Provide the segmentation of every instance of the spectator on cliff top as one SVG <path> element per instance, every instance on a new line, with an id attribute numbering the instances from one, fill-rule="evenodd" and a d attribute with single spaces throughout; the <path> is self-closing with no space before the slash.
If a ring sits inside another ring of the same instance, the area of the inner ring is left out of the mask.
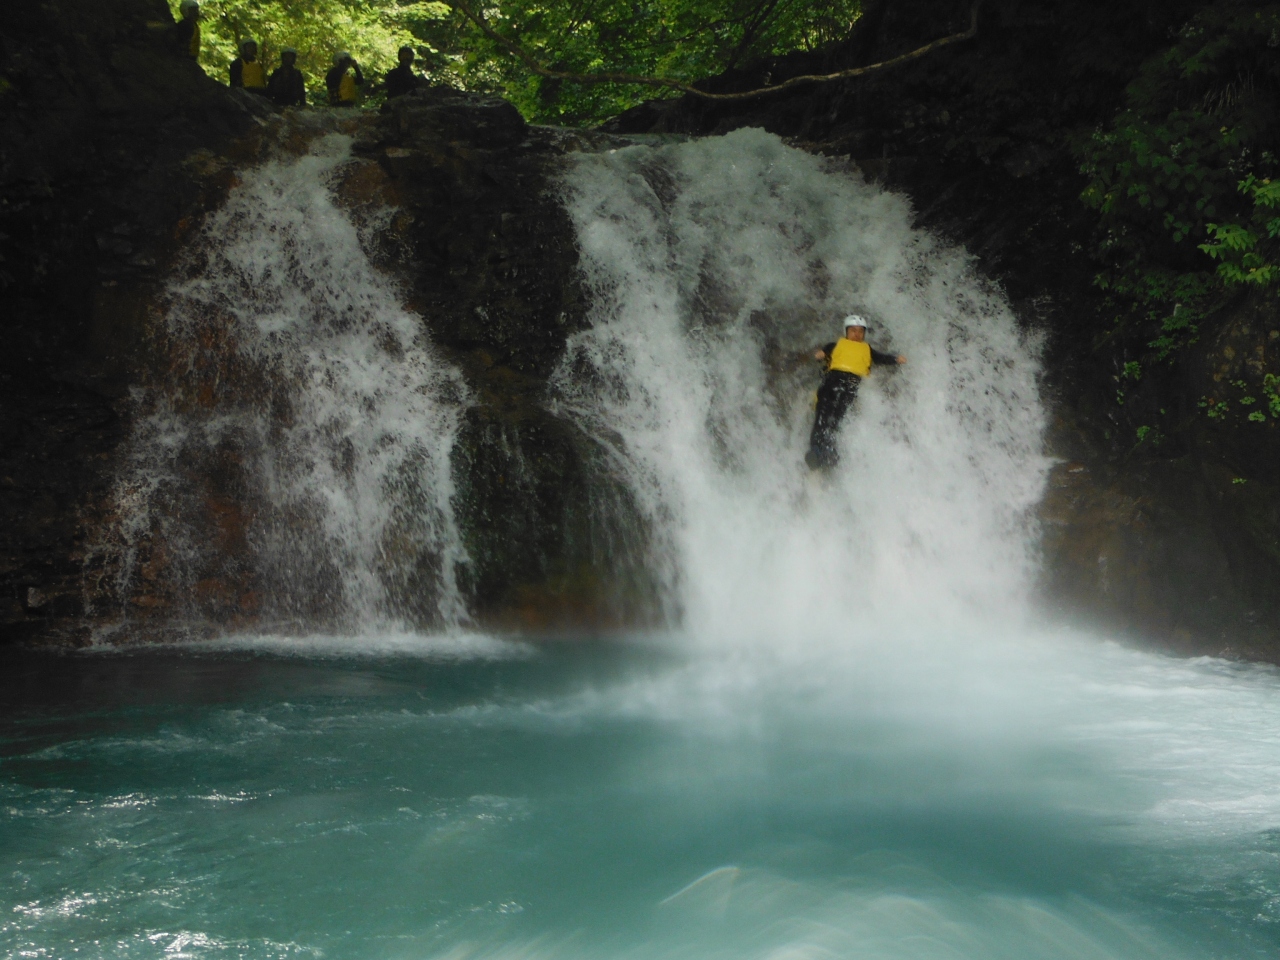
<path id="1" fill-rule="evenodd" d="M 195 61 L 199 58 L 201 42 L 201 33 L 199 25 L 200 9 L 197 0 L 182 0 L 180 7 L 181 18 L 174 27 L 172 35 L 175 49 L 181 54 Z"/>
<path id="2" fill-rule="evenodd" d="M 358 88 L 363 85 L 364 79 L 358 64 L 349 52 L 344 51 L 334 55 L 334 66 L 326 75 L 325 80 L 330 106 L 356 106 L 358 101 Z"/>
<path id="3" fill-rule="evenodd" d="M 230 87 L 241 88 L 265 96 L 268 87 L 266 70 L 262 63 L 257 60 L 258 47 L 255 40 L 245 39 L 240 42 L 240 55 L 230 63 Z"/>
<path id="4" fill-rule="evenodd" d="M 410 47 L 404 46 L 399 49 L 398 56 L 399 65 L 387 72 L 384 79 L 384 86 L 388 98 L 397 97 L 411 92 L 423 84 L 424 78 L 414 72 L 412 68 L 415 57 L 414 50 Z"/>
<path id="5" fill-rule="evenodd" d="M 297 50 L 287 46 L 281 53 L 281 65 L 271 74 L 267 87 L 267 94 L 273 102 L 280 106 L 305 106 L 306 100 L 305 82 L 302 73 L 296 68 Z"/>

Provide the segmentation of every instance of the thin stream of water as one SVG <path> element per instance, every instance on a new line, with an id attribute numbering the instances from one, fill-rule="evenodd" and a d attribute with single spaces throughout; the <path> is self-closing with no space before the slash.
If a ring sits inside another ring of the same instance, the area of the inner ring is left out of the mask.
<path id="1" fill-rule="evenodd" d="M 460 374 L 436 356 L 419 318 L 402 307 L 400 290 L 370 262 L 358 222 L 335 197 L 336 183 L 351 160 L 349 136 L 318 136 L 307 156 L 278 158 L 246 172 L 222 208 L 210 216 L 169 286 L 162 336 L 172 359 L 170 374 L 139 398 L 140 415 L 116 492 L 119 520 L 93 556 L 116 555 L 119 572 L 115 591 L 125 609 L 148 565 L 156 568 L 148 588 L 174 597 L 172 619 L 199 617 L 218 601 L 268 623 L 327 625 L 347 633 L 374 624 L 394 630 L 402 624 L 456 626 L 467 618 L 456 575 L 466 556 L 456 524 L 451 456 L 469 392 Z M 237 595 L 222 598 L 201 593 L 212 584 L 238 587 Z"/>

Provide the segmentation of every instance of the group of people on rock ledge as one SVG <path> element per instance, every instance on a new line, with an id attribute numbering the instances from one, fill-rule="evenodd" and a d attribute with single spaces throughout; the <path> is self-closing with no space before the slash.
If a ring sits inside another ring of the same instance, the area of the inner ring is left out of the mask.
<path id="1" fill-rule="evenodd" d="M 305 79 L 296 65 L 298 51 L 288 46 L 281 51 L 280 66 L 268 75 L 266 67 L 258 59 L 258 44 L 253 38 L 240 41 L 239 56 L 230 64 L 229 77 L 230 85 L 268 98 L 280 106 L 304 106 L 306 102 Z M 325 76 L 329 105 L 337 107 L 357 106 L 365 79 L 359 64 L 350 53 L 343 51 L 334 55 L 332 67 Z M 174 41 L 177 48 L 192 59 L 199 59 L 201 39 L 199 22 L 200 12 L 198 0 L 182 0 L 180 7 L 181 17 L 174 29 Z M 415 54 L 412 48 L 405 46 L 398 51 L 398 65 L 386 73 L 382 86 L 389 98 L 409 93 L 427 81 L 413 70 Z"/>

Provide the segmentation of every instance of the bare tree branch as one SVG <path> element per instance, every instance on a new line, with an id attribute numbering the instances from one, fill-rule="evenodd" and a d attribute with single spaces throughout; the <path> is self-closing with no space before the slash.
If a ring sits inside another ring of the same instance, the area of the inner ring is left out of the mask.
<path id="1" fill-rule="evenodd" d="M 769 17 L 777 7 L 780 0 L 768 0 L 756 7 L 752 15 L 746 18 L 743 27 L 743 36 L 725 62 L 726 69 L 732 69 L 737 66 L 739 60 L 756 40 L 760 31 L 767 22 Z"/>
<path id="2" fill-rule="evenodd" d="M 501 48 L 522 62 L 534 74 L 556 80 L 584 83 L 636 84 L 671 89 L 701 98 L 713 100 L 742 100 L 783 91 L 808 83 L 820 83 L 852 78 L 914 60 L 945 46 L 971 39 L 977 35 L 979 10 L 983 0 L 975 0 L 970 12 L 969 26 L 965 31 L 940 38 L 911 51 L 883 61 L 826 74 L 804 75 L 790 78 L 782 83 L 741 92 L 719 93 L 705 91 L 682 81 L 666 78 L 611 72 L 584 74 L 555 70 L 546 67 L 520 45 L 499 33 L 465 0 L 444 0 L 452 7 L 461 13 Z"/>

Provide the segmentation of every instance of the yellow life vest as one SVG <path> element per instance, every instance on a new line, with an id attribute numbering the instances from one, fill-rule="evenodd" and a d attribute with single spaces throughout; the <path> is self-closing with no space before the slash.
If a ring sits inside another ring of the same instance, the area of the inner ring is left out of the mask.
<path id="1" fill-rule="evenodd" d="M 201 45 L 201 30 L 197 21 L 193 26 L 189 43 L 189 55 L 194 59 L 198 59 Z"/>
<path id="2" fill-rule="evenodd" d="M 357 95 L 357 89 L 354 76 L 350 71 L 343 74 L 339 83 L 338 100 L 343 103 L 352 103 L 356 101 Z"/>
<path id="3" fill-rule="evenodd" d="M 241 75 L 243 87 L 250 90 L 265 90 L 267 86 L 266 73 L 261 62 L 257 61 L 250 62 L 244 61 L 241 68 Z"/>
<path id="4" fill-rule="evenodd" d="M 854 374 L 860 377 L 866 377 L 870 371 L 872 363 L 870 346 L 864 342 L 854 341 L 842 337 L 836 344 L 831 355 L 828 369 L 832 371 L 840 371 Z"/>

